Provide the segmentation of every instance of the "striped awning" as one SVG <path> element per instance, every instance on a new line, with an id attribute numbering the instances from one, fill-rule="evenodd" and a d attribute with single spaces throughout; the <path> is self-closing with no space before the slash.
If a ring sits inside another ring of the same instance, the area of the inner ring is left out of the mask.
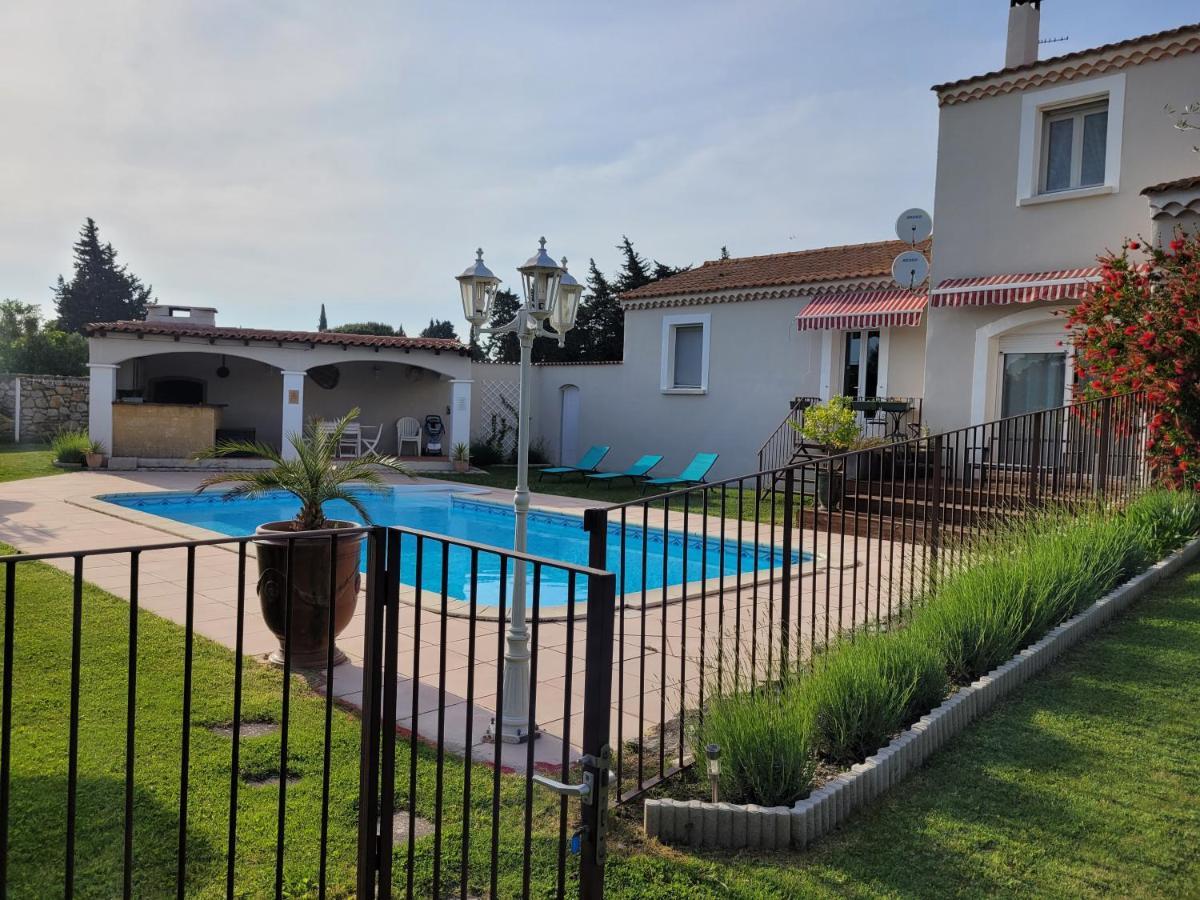
<path id="1" fill-rule="evenodd" d="M 817 295 L 797 316 L 799 330 L 837 330 L 919 326 L 927 301 L 926 292 L 900 289 Z"/>
<path id="2" fill-rule="evenodd" d="M 931 306 L 936 307 L 953 307 L 995 305 L 1078 299 L 1084 294 L 1087 286 L 1100 280 L 1101 270 L 1099 266 L 1037 273 L 1014 274 L 948 279 L 943 281 L 931 291 Z"/>

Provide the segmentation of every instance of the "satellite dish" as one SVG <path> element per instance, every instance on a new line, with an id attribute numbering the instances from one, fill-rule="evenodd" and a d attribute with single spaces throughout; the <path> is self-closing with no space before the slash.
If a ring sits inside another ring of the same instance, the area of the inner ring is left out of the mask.
<path id="1" fill-rule="evenodd" d="M 930 237 L 933 229 L 932 217 L 925 211 L 919 208 L 911 208 L 901 213 L 896 222 L 896 233 L 899 239 L 914 246 Z"/>
<path id="2" fill-rule="evenodd" d="M 923 253 L 913 250 L 902 253 L 896 257 L 892 265 L 892 276 L 895 283 L 902 288 L 911 290 L 925 281 L 928 274 L 929 265 Z"/>

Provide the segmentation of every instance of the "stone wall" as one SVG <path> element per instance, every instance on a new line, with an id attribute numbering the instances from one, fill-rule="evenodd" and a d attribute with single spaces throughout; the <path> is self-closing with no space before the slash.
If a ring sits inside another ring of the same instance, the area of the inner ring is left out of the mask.
<path id="1" fill-rule="evenodd" d="M 85 377 L 9 374 L 0 374 L 0 440 L 13 441 L 17 435 L 14 421 L 17 405 L 17 385 L 20 385 L 20 423 L 19 436 L 22 443 L 44 441 L 63 429 L 87 429 L 88 419 L 89 380 Z"/>

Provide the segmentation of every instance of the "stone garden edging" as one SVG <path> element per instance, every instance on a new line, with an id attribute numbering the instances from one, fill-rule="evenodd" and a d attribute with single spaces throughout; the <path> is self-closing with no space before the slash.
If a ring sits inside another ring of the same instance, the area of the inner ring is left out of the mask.
<path id="1" fill-rule="evenodd" d="M 830 780 L 793 806 L 769 807 L 698 801 L 647 800 L 644 805 L 645 834 L 666 843 L 709 848 L 802 849 L 841 825 L 857 808 L 873 801 L 924 763 L 926 759 L 1009 692 L 1045 668 L 1054 658 L 1121 612 L 1153 586 L 1200 556 L 1200 538 L 1195 539 L 1055 628 L 1002 665 L 959 690 L 862 763 Z"/>

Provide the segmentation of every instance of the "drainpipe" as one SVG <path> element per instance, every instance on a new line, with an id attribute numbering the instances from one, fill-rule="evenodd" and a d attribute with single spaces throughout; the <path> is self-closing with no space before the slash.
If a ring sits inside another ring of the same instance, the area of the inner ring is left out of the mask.
<path id="1" fill-rule="evenodd" d="M 21 400 L 21 394 L 22 388 L 20 375 L 14 379 L 14 410 L 13 437 L 14 443 L 20 443 Z"/>

